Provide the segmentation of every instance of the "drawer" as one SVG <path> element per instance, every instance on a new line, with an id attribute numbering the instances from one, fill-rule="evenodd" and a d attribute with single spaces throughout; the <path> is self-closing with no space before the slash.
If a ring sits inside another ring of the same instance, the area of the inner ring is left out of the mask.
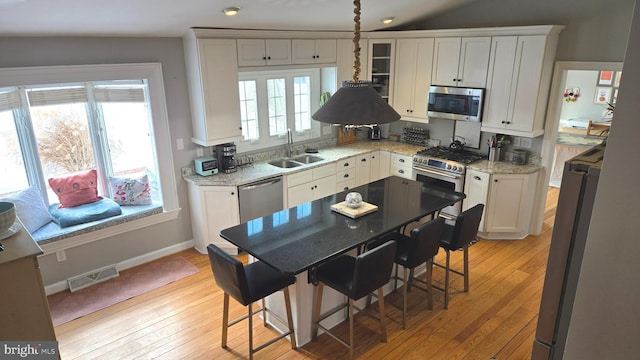
<path id="1" fill-rule="evenodd" d="M 390 175 L 393 176 L 393 175 L 409 179 L 414 179 L 413 171 L 412 167 L 408 166 L 399 165 L 395 163 L 391 163 L 391 168 Z"/>
<path id="2" fill-rule="evenodd" d="M 395 153 L 391 153 L 391 165 L 405 166 L 410 167 L 412 166 L 413 156 L 407 155 L 403 155 Z"/>
<path id="3" fill-rule="evenodd" d="M 355 180 L 356 178 L 356 170 L 355 168 L 352 168 L 344 170 L 339 169 L 336 177 L 338 182 L 343 181 L 351 180 L 351 179 Z"/>
<path id="4" fill-rule="evenodd" d="M 317 167 L 312 169 L 313 175 L 313 180 L 321 179 L 322 178 L 336 174 L 336 163 L 331 163 L 329 164 Z"/>
<path id="5" fill-rule="evenodd" d="M 354 157 L 350 157 L 348 158 L 339 160 L 336 162 L 337 168 L 338 171 L 350 168 L 352 168 L 355 166 L 356 158 Z"/>
<path id="6" fill-rule="evenodd" d="M 306 170 L 308 171 L 304 171 L 288 175 L 287 176 L 287 187 L 291 187 L 310 182 L 313 180 L 313 172 L 310 170 Z"/>
<path id="7" fill-rule="evenodd" d="M 352 189 L 352 188 L 356 187 L 356 182 L 355 178 L 351 178 L 351 179 L 343 181 L 339 181 L 336 186 L 336 192 L 340 192 Z"/>

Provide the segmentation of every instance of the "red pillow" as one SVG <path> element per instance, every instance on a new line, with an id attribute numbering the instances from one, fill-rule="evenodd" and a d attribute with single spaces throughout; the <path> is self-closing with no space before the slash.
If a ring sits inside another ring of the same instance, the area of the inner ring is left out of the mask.
<path id="1" fill-rule="evenodd" d="M 76 173 L 63 177 L 48 179 L 49 184 L 58 197 L 60 204 L 59 208 L 65 208 L 72 207 L 94 202 L 102 199 L 97 192 L 97 171 L 95 169 Z"/>

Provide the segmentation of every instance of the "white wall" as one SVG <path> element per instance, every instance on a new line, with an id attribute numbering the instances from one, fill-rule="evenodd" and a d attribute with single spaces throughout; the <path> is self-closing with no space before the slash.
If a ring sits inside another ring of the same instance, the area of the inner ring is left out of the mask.
<path id="1" fill-rule="evenodd" d="M 565 351 L 565 359 L 637 359 L 640 355 L 640 286 L 637 278 L 640 273 L 640 225 L 637 221 L 640 217 L 638 183 L 640 177 L 638 136 L 640 128 L 637 118 L 640 113 L 640 69 L 640 6 L 636 5 L 623 70 L 624 74 L 614 116 L 615 126 L 611 128 L 589 232 Z"/>
<path id="2" fill-rule="evenodd" d="M 564 88 L 579 88 L 579 96 L 575 102 L 563 102 L 560 119 L 564 120 L 573 118 L 586 119 L 596 121 L 601 120 L 603 116 L 603 112 L 606 108 L 606 105 L 598 104 L 594 104 L 595 93 L 598 76 L 598 71 L 569 70 L 567 74 L 566 82 Z"/>

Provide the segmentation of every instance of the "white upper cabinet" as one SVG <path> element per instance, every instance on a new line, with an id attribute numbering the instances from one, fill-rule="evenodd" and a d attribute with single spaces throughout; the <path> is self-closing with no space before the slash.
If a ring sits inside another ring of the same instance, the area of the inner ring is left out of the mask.
<path id="1" fill-rule="evenodd" d="M 371 81 L 374 89 L 382 98 L 392 105 L 394 77 L 394 69 L 395 39 L 369 39 L 369 53 L 368 60 L 369 70 L 367 78 Z"/>
<path id="2" fill-rule="evenodd" d="M 297 64 L 331 63 L 336 63 L 336 39 L 322 39 L 318 40 L 306 39 L 296 39 L 291 41 L 292 55 L 292 63 Z"/>
<path id="3" fill-rule="evenodd" d="M 491 42 L 491 37 L 453 37 L 449 38 L 436 38 L 434 46 L 433 67 L 431 85 L 483 88 L 486 86 L 487 72 Z"/>
<path id="4" fill-rule="evenodd" d="M 240 116 L 240 110 L 238 82 L 238 68 L 236 54 L 236 41 L 232 39 L 198 39 L 192 33 L 185 38 L 185 56 L 188 76 L 193 133 L 192 142 L 202 146 L 211 146 L 222 143 L 239 140 L 242 135 Z"/>
<path id="5" fill-rule="evenodd" d="M 286 65 L 291 64 L 291 40 L 287 39 L 237 39 L 237 46 L 238 66 L 252 66 L 275 65 Z"/>
<path id="6" fill-rule="evenodd" d="M 355 54 L 354 53 L 354 45 L 353 40 L 343 39 L 337 39 L 337 54 L 336 58 L 337 74 L 337 88 L 339 89 L 343 81 L 353 80 Z M 367 56 L 368 52 L 368 43 L 366 39 L 360 39 L 359 44 L 361 50 L 360 55 L 361 63 L 359 80 L 364 80 L 367 78 L 368 70 Z"/>
<path id="7" fill-rule="evenodd" d="M 395 77 L 395 82 L 393 102 L 393 107 L 402 117 L 405 120 L 424 123 L 428 123 L 427 112 L 427 104 L 428 88 L 430 84 L 434 44 L 434 39 L 430 38 L 428 39 L 397 39 L 396 44 Z"/>
<path id="8" fill-rule="evenodd" d="M 526 36 L 501 36 L 493 38 L 489 66 L 482 131 L 496 132 L 517 136 L 534 137 L 544 134 L 544 121 L 557 41 L 557 36 L 549 37 L 542 35 L 528 35 Z"/>

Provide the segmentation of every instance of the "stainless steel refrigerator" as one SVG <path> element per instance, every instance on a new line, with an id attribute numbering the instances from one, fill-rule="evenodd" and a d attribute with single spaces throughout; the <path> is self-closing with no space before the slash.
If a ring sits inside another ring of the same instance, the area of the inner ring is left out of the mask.
<path id="1" fill-rule="evenodd" d="M 606 145 L 602 144 L 588 150 L 565 162 L 551 242 L 538 321 L 532 355 L 532 360 L 551 359 L 562 359 L 580 271 L 601 167 Z"/>

